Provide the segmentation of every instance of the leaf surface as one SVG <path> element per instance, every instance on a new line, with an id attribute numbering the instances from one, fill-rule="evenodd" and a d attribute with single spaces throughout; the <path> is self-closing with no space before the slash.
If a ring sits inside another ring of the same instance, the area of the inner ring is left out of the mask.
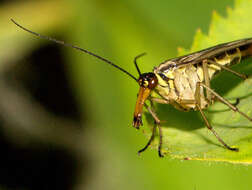
<path id="1" fill-rule="evenodd" d="M 166 105 L 156 105 L 157 113 L 161 119 L 166 121 L 162 123 L 163 135 L 163 151 L 167 157 L 190 160 L 217 161 L 237 163 L 248 164 L 252 164 L 252 123 L 239 114 L 232 111 L 226 106 L 218 102 L 205 111 L 208 119 L 217 132 L 224 141 L 231 146 L 239 147 L 240 152 L 233 152 L 226 149 L 221 145 L 215 137 L 206 127 L 201 117 L 200 113 L 194 111 L 188 112 L 183 112 L 176 110 L 172 106 Z M 213 12 L 213 16 L 210 26 L 208 35 L 203 34 L 200 30 L 197 31 L 191 49 L 187 50 L 182 48 L 179 49 L 179 55 L 183 55 L 222 43 L 249 37 L 252 37 L 252 1 L 246 0 L 236 0 L 234 9 L 227 8 L 227 17 L 220 16 L 217 12 Z M 236 98 L 240 98 L 239 109 L 252 117 L 252 111 L 251 107 L 252 103 L 252 79 L 248 79 L 244 81 L 229 73 L 223 72 L 210 82 L 212 87 L 220 94 L 234 103 Z M 248 59 L 232 68 L 236 71 L 252 75 L 252 67 L 251 65 L 252 59 Z M 150 126 L 153 126 L 153 120 L 147 112 L 145 115 Z M 157 148 L 158 142 L 158 135 L 153 142 L 153 146 Z M 150 136 L 152 130 L 148 130 L 147 134 Z"/>

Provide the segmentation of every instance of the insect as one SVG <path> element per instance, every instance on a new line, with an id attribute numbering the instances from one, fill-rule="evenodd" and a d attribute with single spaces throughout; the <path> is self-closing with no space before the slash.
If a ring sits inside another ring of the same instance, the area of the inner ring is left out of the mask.
<path id="1" fill-rule="evenodd" d="M 247 75 L 236 72 L 229 67 L 234 64 L 240 63 L 242 59 L 252 56 L 252 38 L 244 39 L 222 44 L 187 55 L 167 60 L 162 63 L 151 72 L 147 73 L 141 73 L 137 63 L 137 60 L 146 54 L 141 54 L 135 57 L 134 61 L 139 77 L 137 78 L 127 71 L 110 61 L 85 49 L 58 40 L 53 38 L 36 33 L 20 25 L 12 19 L 11 20 L 13 23 L 22 29 L 40 38 L 52 41 L 56 43 L 76 49 L 97 58 L 121 71 L 137 82 L 140 87 L 137 98 L 133 119 L 133 125 L 137 130 L 142 124 L 142 115 L 144 106 L 148 110 L 154 120 L 154 126 L 152 130 L 152 134 L 148 142 L 145 147 L 138 151 L 139 154 L 147 149 L 153 140 L 157 127 L 159 132 L 159 140 L 158 153 L 160 157 L 163 157 L 162 150 L 162 129 L 160 124 L 160 120 L 154 110 L 154 102 L 162 104 L 170 104 L 179 110 L 186 111 L 192 110 L 199 111 L 207 127 L 224 147 L 232 151 L 238 151 L 238 148 L 233 148 L 226 144 L 225 142 L 212 127 L 203 111 L 205 109 L 216 101 L 220 101 L 234 111 L 242 115 L 250 121 L 252 121 L 252 118 L 247 115 L 238 109 L 236 105 L 232 104 L 227 100 L 221 96 L 211 88 L 210 81 L 216 74 L 223 70 L 225 70 L 245 80 L 249 77 Z M 150 106 L 145 102 L 150 100 Z"/>

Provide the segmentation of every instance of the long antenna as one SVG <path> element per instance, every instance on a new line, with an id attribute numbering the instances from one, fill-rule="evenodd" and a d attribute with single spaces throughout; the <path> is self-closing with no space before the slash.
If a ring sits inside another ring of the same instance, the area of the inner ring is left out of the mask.
<path id="1" fill-rule="evenodd" d="M 127 71 L 120 67 L 108 60 L 87 50 L 71 44 L 67 43 L 66 43 L 63 41 L 58 40 L 50 37 L 49 36 L 45 36 L 38 33 L 32 31 L 22 26 L 12 19 L 10 19 L 14 24 L 25 31 L 26 31 L 40 38 L 55 42 L 55 43 L 59 44 L 76 49 L 83 52 L 88 54 L 99 59 L 103 61 L 120 70 L 132 78 L 136 81 L 138 81 L 139 80 Z"/>
<path id="2" fill-rule="evenodd" d="M 141 76 L 141 72 L 137 64 L 137 59 L 138 59 L 143 56 L 147 54 L 145 53 L 143 53 L 139 55 L 134 58 L 134 63 L 139 75 L 140 76 Z"/>

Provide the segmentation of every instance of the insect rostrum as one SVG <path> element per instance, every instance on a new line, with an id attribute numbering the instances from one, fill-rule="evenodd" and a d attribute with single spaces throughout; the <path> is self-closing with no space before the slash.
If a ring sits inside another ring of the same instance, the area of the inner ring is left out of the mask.
<path id="1" fill-rule="evenodd" d="M 167 60 L 162 63 L 151 72 L 147 73 L 141 73 L 136 60 L 145 54 L 141 54 L 135 58 L 134 63 L 139 75 L 138 79 L 130 73 L 112 62 L 85 49 L 57 40 L 53 38 L 36 33 L 20 25 L 12 19 L 11 20 L 13 23 L 22 29 L 40 38 L 46 39 L 62 45 L 76 49 L 97 58 L 121 71 L 137 82 L 140 87 L 136 103 L 133 119 L 133 126 L 138 129 L 142 124 L 142 118 L 143 106 L 147 109 L 154 119 L 154 125 L 151 137 L 145 147 L 138 152 L 140 153 L 147 149 L 154 138 L 156 128 L 158 128 L 159 134 L 159 141 L 158 152 L 160 157 L 162 157 L 162 128 L 160 124 L 160 120 L 154 110 L 153 102 L 164 104 L 170 104 L 182 111 L 196 110 L 200 112 L 207 127 L 224 147 L 233 151 L 238 151 L 238 148 L 233 148 L 226 144 L 225 142 L 212 127 L 203 111 L 206 108 L 217 100 L 228 106 L 232 110 L 240 114 L 252 122 L 252 118 L 237 108 L 237 106 L 232 104 L 212 89 L 210 83 L 211 79 L 219 72 L 225 70 L 245 80 L 248 77 L 231 69 L 230 66 L 234 64 L 240 63 L 242 59 L 252 56 L 252 38 L 244 39 L 222 44 L 184 56 Z M 150 101 L 150 106 L 146 105 L 146 101 Z"/>

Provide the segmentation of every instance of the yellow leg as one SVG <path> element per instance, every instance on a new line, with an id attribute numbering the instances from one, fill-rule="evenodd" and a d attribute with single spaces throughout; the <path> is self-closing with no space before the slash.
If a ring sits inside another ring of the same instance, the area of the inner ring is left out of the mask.
<path id="1" fill-rule="evenodd" d="M 210 80 L 208 68 L 208 60 L 203 60 L 202 64 L 203 68 L 204 82 L 206 86 L 210 87 Z M 211 103 L 212 98 L 211 93 L 210 91 L 206 91 L 206 97 L 209 103 L 210 101 Z"/>
<path id="2" fill-rule="evenodd" d="M 218 100 L 226 105 L 231 109 L 234 111 L 239 113 L 250 121 L 252 121 L 252 118 L 247 115 L 243 112 L 239 110 L 236 106 L 232 104 L 227 100 L 221 96 L 213 90 L 202 83 L 199 84 L 204 87 L 204 88 L 212 93 Z"/>

